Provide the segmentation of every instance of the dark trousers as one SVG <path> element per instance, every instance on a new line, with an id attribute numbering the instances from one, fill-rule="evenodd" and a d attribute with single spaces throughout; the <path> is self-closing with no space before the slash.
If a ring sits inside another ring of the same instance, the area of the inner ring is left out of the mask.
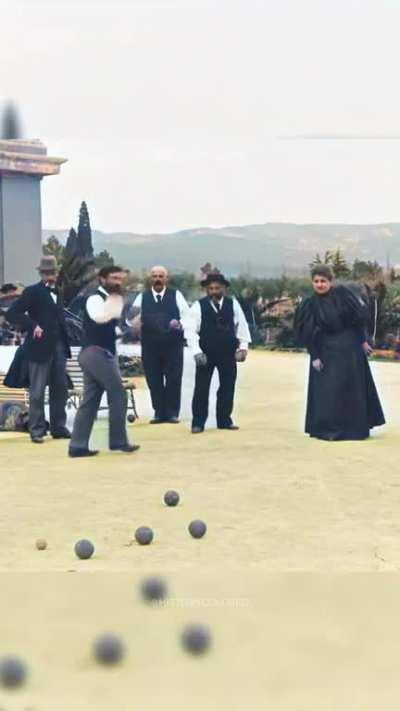
<path id="1" fill-rule="evenodd" d="M 84 393 L 75 420 L 70 444 L 71 448 L 88 449 L 91 433 L 104 392 L 106 391 L 109 409 L 109 446 L 117 448 L 125 446 L 128 442 L 126 427 L 127 397 L 122 382 L 117 357 L 102 348 L 94 347 L 87 347 L 80 352 L 79 360 L 84 376 Z"/>
<path id="2" fill-rule="evenodd" d="M 209 360 L 207 366 L 200 366 L 196 367 L 195 387 L 192 405 L 193 418 L 192 423 L 192 427 L 204 427 L 206 421 L 208 416 L 209 402 L 209 396 L 211 381 L 215 368 L 218 370 L 220 384 L 217 394 L 216 418 L 218 427 L 225 427 L 232 424 L 231 414 L 233 409 L 235 386 L 237 374 L 237 364 L 234 355 L 228 355 L 223 358 L 213 359 L 208 356 Z"/>
<path id="3" fill-rule="evenodd" d="M 157 418 L 166 419 L 179 416 L 181 401 L 181 394 L 183 363 L 183 345 L 162 347 L 150 344 L 142 344 L 142 361 L 147 383 L 150 391 L 153 409 Z"/>
<path id="4" fill-rule="evenodd" d="M 29 430 L 32 437 L 41 437 L 45 435 L 47 430 L 44 407 L 45 390 L 47 385 L 49 386 L 50 428 L 52 434 L 60 433 L 65 428 L 66 420 L 66 405 L 68 394 L 66 370 L 66 361 L 65 348 L 62 341 L 58 341 L 52 356 L 44 362 L 29 361 Z"/>

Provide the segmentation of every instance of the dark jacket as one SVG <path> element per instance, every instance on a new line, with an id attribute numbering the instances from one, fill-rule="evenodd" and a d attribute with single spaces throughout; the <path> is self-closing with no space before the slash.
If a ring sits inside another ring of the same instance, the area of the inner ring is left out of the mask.
<path id="1" fill-rule="evenodd" d="M 51 294 L 42 281 L 26 288 L 22 294 L 12 305 L 7 312 L 7 318 L 8 322 L 18 325 L 22 331 L 26 331 L 25 350 L 27 359 L 34 362 L 45 362 L 53 355 L 57 341 L 61 340 L 64 344 L 66 357 L 71 357 L 66 328 L 62 299 L 58 294 L 56 305 Z M 44 330 L 41 339 L 33 338 L 33 331 L 37 324 Z"/>
<path id="2" fill-rule="evenodd" d="M 30 385 L 29 374 L 29 363 L 26 354 L 26 345 L 24 343 L 18 347 L 16 351 L 12 362 L 4 379 L 4 387 L 13 388 L 28 389 Z M 68 372 L 66 373 L 67 381 L 67 386 L 69 390 L 74 389 L 74 385 Z"/>

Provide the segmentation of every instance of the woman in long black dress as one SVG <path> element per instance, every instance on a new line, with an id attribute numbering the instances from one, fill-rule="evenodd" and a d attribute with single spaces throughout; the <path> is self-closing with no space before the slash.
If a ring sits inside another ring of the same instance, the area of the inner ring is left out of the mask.
<path id="1" fill-rule="evenodd" d="M 313 295 L 303 300 L 295 314 L 295 328 L 299 344 L 306 347 L 310 355 L 310 366 L 305 430 L 310 436 L 329 441 L 340 440 L 359 440 L 368 438 L 371 428 L 385 423 L 384 415 L 370 369 L 367 356 L 373 351 L 367 340 L 368 307 L 361 297 L 344 285 L 335 285 L 332 272 L 329 266 L 321 265 L 312 270 Z"/>

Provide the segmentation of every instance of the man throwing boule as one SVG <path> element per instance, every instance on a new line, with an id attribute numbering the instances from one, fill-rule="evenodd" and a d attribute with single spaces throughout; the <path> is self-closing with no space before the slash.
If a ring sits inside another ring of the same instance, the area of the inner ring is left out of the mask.
<path id="1" fill-rule="evenodd" d="M 111 450 L 118 450 L 130 453 L 140 448 L 128 442 L 126 424 L 127 398 L 122 382 L 116 353 L 117 327 L 123 308 L 122 285 L 127 273 L 120 266 L 105 266 L 99 272 L 99 286 L 95 294 L 89 296 L 86 302 L 83 325 L 83 347 L 78 359 L 84 373 L 84 394 L 75 419 L 69 451 L 70 457 L 88 457 L 99 453 L 89 449 L 89 440 L 104 391 L 107 395 L 109 410 L 109 446 Z"/>

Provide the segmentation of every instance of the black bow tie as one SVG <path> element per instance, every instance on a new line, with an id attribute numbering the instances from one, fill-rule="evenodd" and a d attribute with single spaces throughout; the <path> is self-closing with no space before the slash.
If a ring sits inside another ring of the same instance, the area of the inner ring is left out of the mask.
<path id="1" fill-rule="evenodd" d="M 57 290 L 56 287 L 52 287 L 48 285 L 45 287 L 52 293 L 57 294 Z"/>

